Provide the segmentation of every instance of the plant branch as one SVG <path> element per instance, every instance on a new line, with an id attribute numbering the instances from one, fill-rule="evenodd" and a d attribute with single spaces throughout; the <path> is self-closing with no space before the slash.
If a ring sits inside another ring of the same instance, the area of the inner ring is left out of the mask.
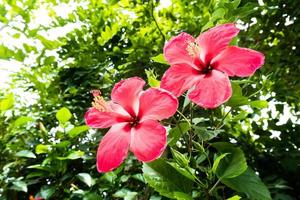
<path id="1" fill-rule="evenodd" d="M 219 183 L 221 180 L 222 179 L 218 179 L 217 181 L 209 191 L 210 196 L 211 195 L 213 191 Z"/>
<path id="2" fill-rule="evenodd" d="M 151 5 L 151 17 L 152 17 L 154 21 L 156 26 L 160 33 L 163 38 L 164 41 L 166 41 L 166 38 L 164 34 L 160 28 L 155 18 L 154 13 L 154 9 L 153 0 L 150 1 Z"/>
<path id="3" fill-rule="evenodd" d="M 185 120 L 185 122 L 186 120 L 191 128 L 191 123 L 190 122 L 181 112 L 177 110 L 177 113 L 181 115 L 179 116 L 182 116 Z"/>
<path id="4" fill-rule="evenodd" d="M 232 106 L 229 111 L 225 114 L 221 120 L 217 125 L 215 128 L 215 130 L 222 127 L 222 125 L 224 121 L 228 115 L 232 110 Z"/>

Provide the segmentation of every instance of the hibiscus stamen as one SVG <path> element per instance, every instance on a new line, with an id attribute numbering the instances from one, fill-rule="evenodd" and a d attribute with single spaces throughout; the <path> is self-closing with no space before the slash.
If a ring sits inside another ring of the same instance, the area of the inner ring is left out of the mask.
<path id="1" fill-rule="evenodd" d="M 200 49 L 200 48 L 198 44 L 192 41 L 187 41 L 188 45 L 186 49 L 189 55 L 193 57 L 197 56 L 198 53 L 199 55 Z"/>
<path id="2" fill-rule="evenodd" d="M 135 118 L 130 122 L 130 126 L 133 127 L 137 126 L 139 123 L 139 118 L 137 117 Z"/>
<path id="3" fill-rule="evenodd" d="M 101 95 L 101 91 L 99 90 L 92 90 L 91 93 L 93 94 L 94 98 L 94 102 L 92 102 L 92 106 L 98 110 L 102 112 L 106 112 L 109 111 L 107 103 Z"/>

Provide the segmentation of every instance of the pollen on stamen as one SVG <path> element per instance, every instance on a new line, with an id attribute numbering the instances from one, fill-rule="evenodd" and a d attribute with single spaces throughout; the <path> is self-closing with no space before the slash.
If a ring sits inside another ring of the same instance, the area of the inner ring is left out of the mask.
<path id="1" fill-rule="evenodd" d="M 188 45 L 186 49 L 189 55 L 193 57 L 194 57 L 200 52 L 200 48 L 197 43 L 196 43 L 192 41 L 187 41 Z"/>
<path id="2" fill-rule="evenodd" d="M 91 93 L 93 94 L 94 98 L 92 104 L 93 107 L 102 112 L 106 112 L 109 111 L 107 103 L 101 95 L 101 91 L 99 90 L 92 90 Z"/>

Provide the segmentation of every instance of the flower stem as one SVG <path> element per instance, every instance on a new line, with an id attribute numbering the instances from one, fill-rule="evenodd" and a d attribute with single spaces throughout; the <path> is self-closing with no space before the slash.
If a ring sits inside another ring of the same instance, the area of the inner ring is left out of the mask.
<path id="1" fill-rule="evenodd" d="M 177 113 L 181 115 L 179 116 L 182 116 L 185 120 L 186 121 L 188 122 L 189 126 L 191 126 L 191 124 L 189 120 L 179 111 L 177 109 Z"/>
<path id="2" fill-rule="evenodd" d="M 225 114 L 221 120 L 217 125 L 215 128 L 215 130 L 221 128 L 224 121 L 228 115 L 232 110 L 232 106 L 229 111 Z"/>
<path id="3" fill-rule="evenodd" d="M 210 196 L 211 195 L 213 191 L 219 183 L 221 180 L 222 179 L 218 179 L 217 181 L 209 191 Z"/>

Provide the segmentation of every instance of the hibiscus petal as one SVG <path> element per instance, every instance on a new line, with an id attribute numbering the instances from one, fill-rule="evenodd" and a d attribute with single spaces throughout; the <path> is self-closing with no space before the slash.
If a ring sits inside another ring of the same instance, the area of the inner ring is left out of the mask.
<path id="1" fill-rule="evenodd" d="M 115 103 L 111 101 L 109 101 L 108 104 L 109 108 L 112 112 L 117 113 L 115 114 L 120 116 L 120 118 L 128 119 L 127 120 L 131 118 L 130 114 L 120 105 Z"/>
<path id="2" fill-rule="evenodd" d="M 118 121 L 115 115 L 111 112 L 102 112 L 98 110 L 95 108 L 90 108 L 85 114 L 85 121 L 87 125 L 93 128 L 106 128 L 110 127 L 115 124 L 119 122 Z"/>
<path id="3" fill-rule="evenodd" d="M 213 57 L 214 57 L 228 46 L 229 43 L 232 39 L 234 37 L 239 33 L 239 30 L 234 24 L 230 23 L 228 24 L 223 24 L 210 29 L 204 33 L 200 34 L 196 40 L 200 48 L 200 57 L 206 64 L 210 62 Z"/>
<path id="4" fill-rule="evenodd" d="M 161 88 L 165 89 L 171 92 L 176 96 L 179 96 L 183 94 L 186 90 L 190 89 L 201 76 L 199 75 L 199 71 L 191 67 L 187 64 L 178 64 L 171 66 L 165 73 L 162 78 L 161 83 Z"/>
<path id="5" fill-rule="evenodd" d="M 111 98 L 113 102 L 117 103 L 123 107 L 130 115 L 134 116 L 137 114 L 138 108 L 138 104 L 139 94 L 142 90 L 145 84 L 145 81 L 140 78 L 136 77 L 132 77 L 121 81 L 116 84 L 115 85 L 112 91 Z"/>
<path id="6" fill-rule="evenodd" d="M 207 108 L 215 108 L 225 102 L 230 98 L 232 93 L 231 86 L 229 79 L 227 75 L 221 72 L 216 70 L 212 70 L 210 74 L 205 75 L 197 84 L 194 90 L 188 96 L 190 100 L 202 107 Z"/>
<path id="7" fill-rule="evenodd" d="M 130 140 L 130 131 L 131 129 L 129 124 L 127 123 L 120 123 L 111 127 L 110 129 L 102 139 L 99 145 L 97 153 L 97 170 L 100 172 L 107 172 L 111 171 L 119 166 L 123 161 L 126 157 L 128 152 Z"/>
<path id="8" fill-rule="evenodd" d="M 213 57 L 212 63 L 211 65 L 216 69 L 222 71 L 226 73 L 230 76 L 236 76 L 245 77 L 253 75 L 255 71 L 263 65 L 264 61 L 264 56 L 262 53 L 249 49 L 245 48 L 241 48 L 234 46 L 230 46 L 232 47 L 228 47 L 219 54 L 214 58 Z"/>
<path id="9" fill-rule="evenodd" d="M 139 115 L 140 121 L 147 119 L 160 120 L 168 118 L 173 115 L 176 111 L 178 106 L 178 101 L 176 97 L 174 96 L 169 92 L 165 90 L 157 88 L 150 88 L 141 94 L 140 99 Z"/>
<path id="10" fill-rule="evenodd" d="M 192 66 L 194 58 L 188 53 L 188 47 L 189 43 L 193 43 L 195 39 L 190 35 L 186 33 L 183 32 L 177 36 L 173 37 L 165 44 L 164 49 L 164 56 L 171 66 L 172 65 L 180 63 L 190 63 Z"/>
<path id="11" fill-rule="evenodd" d="M 131 130 L 131 138 L 130 149 L 134 154 L 140 161 L 149 162 L 154 160 L 158 158 L 163 152 L 166 147 L 167 137 L 166 130 L 161 124 L 154 120 L 147 120 L 142 122 Z"/>

